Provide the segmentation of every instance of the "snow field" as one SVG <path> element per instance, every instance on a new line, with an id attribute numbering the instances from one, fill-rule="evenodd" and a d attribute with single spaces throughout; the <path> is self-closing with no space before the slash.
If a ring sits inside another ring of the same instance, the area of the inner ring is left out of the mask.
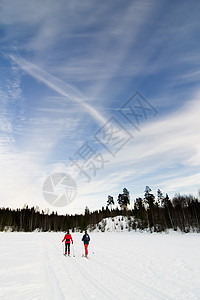
<path id="1" fill-rule="evenodd" d="M 179 233 L 161 234 L 155 234 L 132 232 L 112 232 L 108 233 L 95 232 L 90 233 L 91 241 L 89 248 L 89 259 L 82 258 L 83 248 L 81 240 L 83 234 L 73 233 L 75 257 L 64 257 L 62 239 L 65 233 L 0 233 L 0 299 L 13 300 L 69 299 L 80 300 L 84 299 L 111 300 L 119 299 L 148 300 L 161 299 L 169 300 L 200 299 L 200 266 L 199 255 L 200 245 L 199 234 L 183 234 Z"/>

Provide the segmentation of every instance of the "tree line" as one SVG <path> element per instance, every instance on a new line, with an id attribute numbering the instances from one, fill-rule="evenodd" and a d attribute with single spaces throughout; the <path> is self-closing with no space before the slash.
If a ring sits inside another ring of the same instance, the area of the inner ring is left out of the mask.
<path id="1" fill-rule="evenodd" d="M 144 197 L 139 197 L 134 200 L 132 209 L 130 206 L 130 197 L 129 192 L 125 187 L 120 195 L 119 194 L 115 204 L 114 198 L 108 194 L 107 205 L 99 210 L 91 212 L 87 206 L 84 213 L 85 214 L 65 215 L 59 215 L 53 211 L 51 214 L 47 211 L 40 211 L 38 207 L 34 207 L 30 208 L 26 206 L 22 209 L 0 208 L 0 231 L 5 231 L 9 230 L 14 231 L 20 231 L 31 232 L 36 230 L 43 231 L 66 231 L 70 229 L 73 231 L 81 231 L 81 232 L 87 228 L 93 230 L 98 227 L 98 223 L 104 219 L 109 217 L 113 218 L 120 215 L 128 217 L 127 230 L 147 230 L 151 232 L 160 232 L 172 229 L 176 231 L 179 230 L 183 232 L 192 232 L 190 231 L 200 232 L 200 203 L 198 199 L 191 195 L 184 195 L 176 194 L 171 200 L 167 193 L 165 197 L 159 189 L 156 196 L 153 194 L 150 188 L 147 185 L 144 192 Z"/>

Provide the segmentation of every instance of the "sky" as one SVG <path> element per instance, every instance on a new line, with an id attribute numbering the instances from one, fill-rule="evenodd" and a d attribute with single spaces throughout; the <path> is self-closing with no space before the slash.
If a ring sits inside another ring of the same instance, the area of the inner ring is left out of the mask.
<path id="1" fill-rule="evenodd" d="M 26 203 L 29 207 L 38 206 L 42 210 L 56 211 L 60 214 L 83 213 L 87 205 L 91 211 L 106 205 L 108 195 L 113 196 L 115 201 L 125 186 L 130 192 L 132 207 L 135 198 L 144 195 L 145 187 L 149 185 L 155 195 L 158 189 L 172 197 L 176 193 L 197 195 L 200 187 L 200 86 L 200 23 L 199 19 L 200 3 L 194 0 L 173 1 L 157 0 L 126 1 L 112 0 L 102 1 L 88 0 L 84 1 L 52 0 L 39 1 L 35 0 L 21 0 L 0 0 L 0 7 L 0 200 L 0 207 L 22 208 Z"/>

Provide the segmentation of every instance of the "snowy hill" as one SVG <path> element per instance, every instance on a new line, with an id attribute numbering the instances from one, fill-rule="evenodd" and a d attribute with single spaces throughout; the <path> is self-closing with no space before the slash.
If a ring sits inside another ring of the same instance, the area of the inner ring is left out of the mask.
<path id="1" fill-rule="evenodd" d="M 132 229 L 132 223 L 134 219 L 134 217 L 121 216 L 117 216 L 117 217 L 110 218 L 106 218 L 97 224 L 95 231 L 100 232 L 98 231 L 107 232 L 114 232 L 131 231 Z"/>

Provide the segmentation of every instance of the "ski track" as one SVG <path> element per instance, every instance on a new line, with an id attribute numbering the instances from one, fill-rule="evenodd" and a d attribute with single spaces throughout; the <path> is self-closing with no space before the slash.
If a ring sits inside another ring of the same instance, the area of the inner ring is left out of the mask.
<path id="1" fill-rule="evenodd" d="M 91 261 L 92 260 L 87 260 L 84 262 L 82 257 L 77 258 L 64 256 L 63 255 L 62 260 L 63 261 L 64 258 L 64 267 L 68 274 L 71 281 L 71 285 L 74 284 L 75 284 L 77 289 L 77 281 L 79 285 L 79 289 L 81 285 L 81 298 L 79 299 L 82 299 L 83 295 L 88 299 L 98 299 L 107 300 L 114 299 L 119 300 L 122 298 L 119 298 L 117 294 L 112 293 L 103 282 L 99 282 L 96 277 L 92 275 L 87 271 L 87 267 L 86 263 L 90 263 Z M 48 240 L 49 241 L 47 241 L 50 246 L 51 252 L 53 247 L 54 248 L 54 252 L 53 250 L 54 256 L 56 251 L 59 256 L 60 256 L 60 251 L 57 246 L 56 246 Z M 60 279 L 60 283 L 64 280 Z M 62 262 L 62 267 L 63 267 L 63 263 Z"/>
<path id="2" fill-rule="evenodd" d="M 62 290 L 65 297 L 61 298 L 62 299 L 75 298 L 73 299 L 78 299 L 82 300 L 84 296 L 86 299 L 90 299 L 90 295 L 85 287 L 82 283 L 82 279 L 81 277 L 78 281 L 79 274 L 75 273 L 75 270 L 70 267 L 71 263 L 71 260 L 75 258 L 64 256 L 62 252 L 61 254 L 61 249 L 58 247 L 62 245 L 60 244 L 59 246 L 52 242 L 48 240 L 47 241 L 49 254 L 49 258 L 54 268 L 54 271 L 59 281 L 61 290 Z M 77 287 L 77 282 L 81 283 L 80 284 L 78 290 Z"/>
<path id="3" fill-rule="evenodd" d="M 42 263 L 43 269 L 43 274 L 46 287 L 44 298 L 47 297 L 49 298 L 47 299 L 64 299 L 64 294 L 63 294 L 57 277 L 51 264 L 50 263 L 51 261 L 49 255 L 49 251 L 46 251 L 46 244 L 44 247 L 44 243 L 40 236 L 37 236 L 37 237 L 39 241 L 39 246 Z M 50 286 L 49 283 L 49 282 L 51 282 Z"/>
<path id="4" fill-rule="evenodd" d="M 172 278 L 164 276 L 160 274 L 159 275 L 154 271 L 153 267 L 149 267 L 149 269 L 153 275 L 160 283 L 160 285 L 163 285 L 163 282 L 169 286 L 173 286 L 175 284 L 176 286 L 176 289 L 179 290 L 179 291 L 181 295 L 182 291 L 183 284 L 186 286 L 188 286 L 188 280 L 181 278 L 181 283 L 177 280 L 176 281 L 174 284 L 174 276 L 173 278 Z M 200 298 L 200 296 L 198 297 L 197 298 L 193 296 L 190 292 L 187 293 L 191 295 L 190 296 L 186 296 L 188 300 L 195 299 L 199 300 Z M 200 288 L 193 287 L 193 291 L 195 291 L 195 294 L 199 294 L 200 295 Z M 183 265 L 181 265 L 182 269 L 186 269 L 186 268 L 183 263 Z M 178 279 L 179 275 L 180 275 L 179 271 L 177 271 L 177 279 Z M 168 295 L 168 299 L 177 299 L 175 298 L 169 298 L 169 296 Z M 200 274 L 196 275 L 199 276 L 199 275 Z M 195 277 L 195 272 L 194 275 Z M 199 283 L 200 285 L 200 282 Z"/>
<path id="5" fill-rule="evenodd" d="M 92 283 L 92 287 L 95 287 L 95 291 L 98 291 L 98 298 L 94 298 L 97 299 L 106 299 L 104 300 L 113 299 L 119 300 L 122 298 L 119 298 L 117 294 L 112 293 L 102 282 L 97 281 L 97 279 L 96 277 L 91 275 L 89 272 L 84 269 L 82 269 L 83 264 L 77 261 L 78 260 L 73 260 L 73 264 L 77 265 L 76 266 L 76 271 L 78 266 L 78 270 L 79 274 L 82 274 L 82 276 L 88 285 L 88 281 L 91 285 Z M 90 262 L 91 261 L 87 262 L 90 263 Z"/>
<path id="6" fill-rule="evenodd" d="M 75 257 L 64 257 L 63 252 L 63 246 L 62 239 L 65 233 L 15 233 L 7 234 L 0 234 L 0 260 L 1 264 L 0 275 L 0 299 L 5 300 L 62 300 L 69 299 L 80 300 L 84 299 L 91 300 L 176 300 L 200 300 L 200 294 L 200 266 L 197 256 L 200 247 L 199 236 L 174 236 L 133 235 L 134 233 L 107 234 L 97 233 L 91 233 L 91 242 L 89 248 L 89 259 L 81 257 L 83 249 L 81 239 L 82 235 L 78 233 L 72 234 L 74 242 Z M 17 245 L 16 249 L 8 246 L 13 242 Z M 96 244 L 95 255 L 93 248 Z M 73 248 L 70 252 L 73 256 Z M 19 260 L 15 260 L 16 254 Z M 126 245 L 125 249 L 121 244 Z M 193 244 L 190 250 L 190 243 Z"/>
<path id="7" fill-rule="evenodd" d="M 116 269 L 104 263 L 100 262 L 98 263 L 97 261 L 93 260 L 93 263 L 95 263 L 99 269 L 99 266 L 104 269 L 106 269 L 110 272 L 116 277 L 116 276 L 120 278 L 120 281 L 124 281 L 124 285 L 125 284 L 129 286 L 129 288 L 133 289 L 133 294 L 134 299 L 139 299 L 140 293 L 139 293 L 137 298 L 136 292 L 137 293 L 139 292 L 134 289 L 136 286 L 140 286 L 143 291 L 145 290 L 146 295 L 143 295 L 143 296 L 147 297 L 144 299 L 153 299 L 152 296 L 156 297 L 154 299 L 166 300 L 166 299 L 170 300 L 174 300 L 174 298 L 171 298 L 169 295 L 157 290 L 151 286 L 149 286 L 143 282 L 140 282 L 135 276 L 131 276 L 125 273 L 120 270 L 120 272 Z M 135 284 L 134 285 L 134 286 L 131 285 Z M 127 281 L 128 279 L 128 283 Z"/>
<path id="8" fill-rule="evenodd" d="M 157 283 L 160 282 L 160 286 L 157 289 L 143 281 L 138 279 L 138 276 L 133 276 L 133 272 L 124 273 L 120 267 L 120 272 L 119 270 L 103 262 L 96 257 L 91 254 L 91 259 L 83 261 L 81 257 L 72 258 L 64 257 L 67 261 L 67 265 L 68 273 L 74 273 L 74 270 L 76 270 L 76 274 L 74 274 L 80 284 L 82 292 L 87 295 L 87 299 L 99 299 L 101 296 L 101 299 L 120 299 L 117 293 L 111 293 L 111 290 L 119 290 L 121 285 L 124 290 L 123 294 L 126 295 L 126 289 L 128 289 L 128 293 L 130 296 L 130 291 L 132 291 L 132 299 L 146 299 L 173 300 L 177 299 L 176 296 L 170 296 L 167 292 L 162 289 L 162 281 L 151 266 L 151 260 L 149 265 L 141 264 L 141 269 L 146 270 L 154 280 L 154 282 L 156 278 Z M 118 287 L 116 284 L 112 285 L 112 281 L 108 284 L 110 287 L 110 291 L 105 284 L 101 279 L 100 273 L 105 275 L 108 279 L 114 277 L 118 283 Z M 173 286 L 174 284 L 173 280 L 167 279 L 167 286 Z M 91 275 L 90 269 L 92 270 L 96 270 L 96 275 L 94 276 Z M 89 295 L 85 290 L 85 286 L 87 286 L 87 290 L 90 290 Z M 182 284 L 179 291 L 181 295 L 181 290 Z M 199 290 L 195 288 L 197 294 Z M 166 284 L 166 278 L 163 277 L 164 279 Z M 176 290 L 178 288 L 176 282 Z M 91 249 L 90 253 L 94 252 Z M 199 299 L 194 297 L 192 299 Z M 189 299 L 191 298 L 183 298 L 185 299 Z M 122 294 L 121 290 L 120 294 Z"/>

